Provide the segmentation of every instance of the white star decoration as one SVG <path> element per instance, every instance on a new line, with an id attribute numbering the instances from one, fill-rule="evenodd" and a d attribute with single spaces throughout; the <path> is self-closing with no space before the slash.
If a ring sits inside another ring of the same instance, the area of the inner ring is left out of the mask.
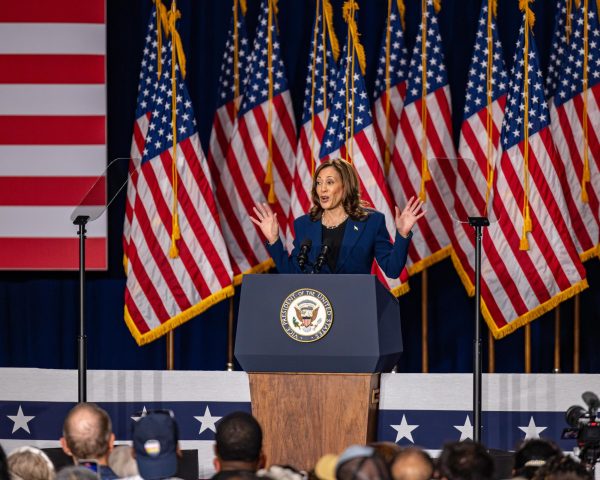
<path id="1" fill-rule="evenodd" d="M 454 425 L 454 429 L 455 428 L 461 432 L 461 435 L 459 441 L 461 441 L 469 439 L 473 439 L 473 427 L 470 420 L 469 416 L 467 414 L 465 421 L 463 425 Z"/>
<path id="2" fill-rule="evenodd" d="M 35 416 L 28 416 L 24 415 L 21 405 L 19 405 L 18 411 L 16 415 L 6 415 L 10 420 L 14 422 L 13 428 L 11 433 L 15 434 L 14 433 L 21 429 L 25 430 L 27 433 L 31 433 L 28 424 L 28 422 L 35 418 Z"/>
<path id="3" fill-rule="evenodd" d="M 393 429 L 397 431 L 397 435 L 395 441 L 397 444 L 401 439 L 405 438 L 409 440 L 410 442 L 414 443 L 414 440 L 412 436 L 412 431 L 419 427 L 419 425 L 410 425 L 407 423 L 406 416 L 403 414 L 401 422 L 399 425 L 390 425 Z"/>
<path id="4" fill-rule="evenodd" d="M 540 438 L 540 433 L 544 431 L 548 427 L 540 427 L 536 426 L 533 416 L 531 416 L 528 426 L 519 426 L 518 428 L 525 433 L 525 440 L 530 439 L 535 439 Z"/>
<path id="5" fill-rule="evenodd" d="M 145 406 L 144 406 L 140 416 L 131 416 L 131 419 L 135 421 L 136 422 L 140 420 L 140 418 L 144 417 L 147 413 L 147 410 Z"/>
<path id="6" fill-rule="evenodd" d="M 203 416 L 195 416 L 194 418 L 201 423 L 199 434 L 208 429 L 216 433 L 216 422 L 223 418 L 221 417 L 212 416 L 210 412 L 208 405 Z"/>

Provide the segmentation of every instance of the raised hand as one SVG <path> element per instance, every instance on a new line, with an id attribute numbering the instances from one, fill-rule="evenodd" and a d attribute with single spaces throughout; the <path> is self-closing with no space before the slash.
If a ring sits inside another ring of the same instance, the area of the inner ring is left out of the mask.
<path id="1" fill-rule="evenodd" d="M 250 220 L 259 227 L 261 231 L 269 243 L 272 244 L 276 242 L 279 237 L 279 227 L 277 219 L 277 214 L 273 212 L 269 205 L 266 203 L 257 203 L 253 210 L 257 218 L 250 216 Z"/>
<path id="2" fill-rule="evenodd" d="M 402 211 L 396 206 L 395 209 L 395 224 L 398 231 L 403 237 L 407 237 L 412 228 L 419 219 L 425 215 L 426 211 L 422 208 L 424 202 L 418 197 L 411 197 L 406 206 Z"/>

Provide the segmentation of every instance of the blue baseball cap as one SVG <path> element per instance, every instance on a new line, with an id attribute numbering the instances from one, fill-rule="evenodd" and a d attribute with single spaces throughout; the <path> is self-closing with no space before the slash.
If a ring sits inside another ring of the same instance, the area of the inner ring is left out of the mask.
<path id="1" fill-rule="evenodd" d="M 132 440 L 140 475 L 146 480 L 162 479 L 174 476 L 177 470 L 177 455 L 178 429 L 171 412 L 165 411 L 147 413 L 133 424 Z"/>

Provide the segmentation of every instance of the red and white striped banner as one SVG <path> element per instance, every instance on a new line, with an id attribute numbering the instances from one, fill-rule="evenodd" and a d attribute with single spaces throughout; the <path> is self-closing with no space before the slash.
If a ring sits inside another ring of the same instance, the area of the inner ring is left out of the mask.
<path id="1" fill-rule="evenodd" d="M 106 88 L 105 67 L 106 47 L 105 0 L 44 2 L 33 0 L 5 3 L 0 10 L 0 269 L 67 270 L 78 268 L 78 246 L 77 229 L 70 220 L 70 215 L 106 167 Z M 86 263 L 88 269 L 107 269 L 107 228 L 106 215 L 87 226 Z M 105 193 L 95 200 L 100 207 L 107 201 Z"/>

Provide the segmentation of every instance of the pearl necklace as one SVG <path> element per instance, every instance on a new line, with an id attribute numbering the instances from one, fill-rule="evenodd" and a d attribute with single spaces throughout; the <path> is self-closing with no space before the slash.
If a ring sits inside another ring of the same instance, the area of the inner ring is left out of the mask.
<path id="1" fill-rule="evenodd" d="M 325 212 L 324 211 L 322 218 L 322 224 L 328 229 L 334 229 L 338 227 L 347 220 L 348 216 L 348 214 L 344 214 L 343 218 L 340 221 L 333 225 L 328 225 L 323 222 L 325 216 Z"/>

